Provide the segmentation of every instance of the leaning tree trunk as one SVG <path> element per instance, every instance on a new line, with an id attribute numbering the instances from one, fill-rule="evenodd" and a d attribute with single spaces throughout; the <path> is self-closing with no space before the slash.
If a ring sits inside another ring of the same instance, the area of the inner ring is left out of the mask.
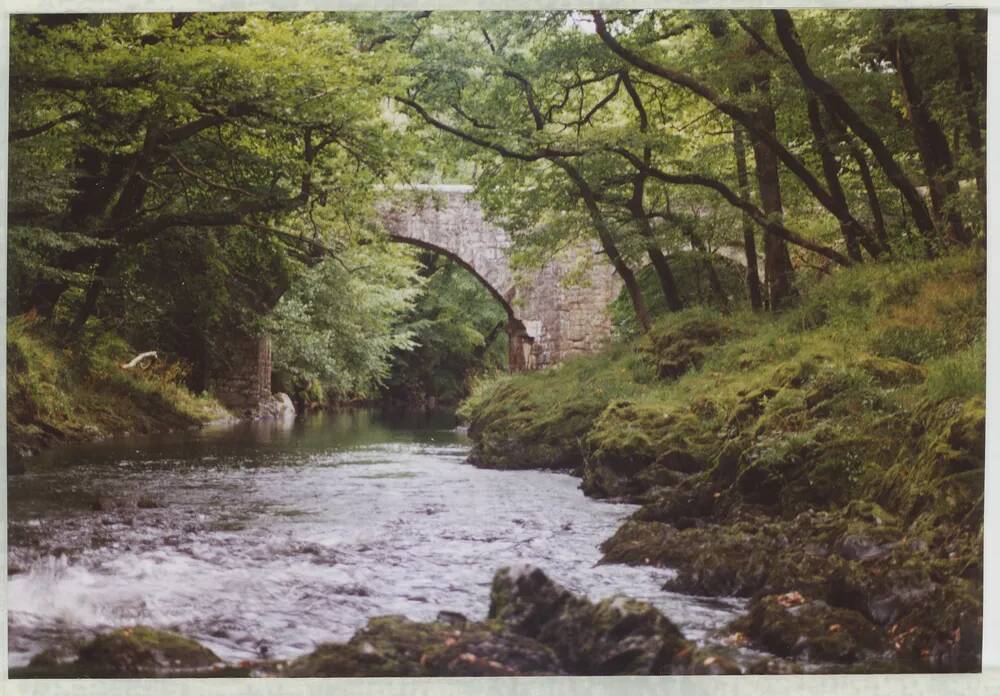
<path id="1" fill-rule="evenodd" d="M 606 219 L 599 207 L 596 194 L 576 167 L 560 157 L 551 157 L 550 161 L 567 173 L 577 187 L 596 231 L 603 250 L 621 279 L 629 296 L 637 319 L 644 333 L 649 331 L 652 325 L 652 319 L 644 300 L 640 286 L 632 270 L 625 261 L 615 243 Z"/>
<path id="2" fill-rule="evenodd" d="M 638 227 L 640 233 L 647 241 L 647 253 L 657 275 L 667 307 L 672 311 L 679 311 L 683 306 L 669 263 L 657 243 L 645 207 L 645 186 L 648 175 L 640 170 L 633 179 L 633 194 L 628 203 L 628 208 Z M 649 126 L 649 119 L 642 100 L 627 71 L 622 73 L 622 82 L 639 117 L 641 133 L 647 134 Z M 643 162 L 649 166 L 652 156 L 652 148 L 647 144 L 643 149 Z"/>
<path id="3" fill-rule="evenodd" d="M 889 53 L 900 79 L 903 99 L 923 166 L 927 176 L 932 208 L 937 219 L 945 224 L 948 236 L 954 241 L 968 243 L 969 237 L 964 227 L 961 214 L 951 205 L 958 192 L 958 184 L 954 176 L 954 162 L 945 134 L 931 113 L 927 98 L 915 74 L 912 51 L 905 36 L 888 40 Z M 886 18 L 886 32 L 891 31 L 893 26 L 891 20 Z"/>
<path id="4" fill-rule="evenodd" d="M 646 176 L 640 173 L 636 177 L 633 196 L 628 203 L 628 208 L 638 227 L 639 233 L 647 241 L 646 252 L 656 273 L 665 302 L 670 311 L 678 311 L 684 307 L 669 262 L 655 241 L 655 236 L 646 213 L 643 201 L 644 184 Z"/>

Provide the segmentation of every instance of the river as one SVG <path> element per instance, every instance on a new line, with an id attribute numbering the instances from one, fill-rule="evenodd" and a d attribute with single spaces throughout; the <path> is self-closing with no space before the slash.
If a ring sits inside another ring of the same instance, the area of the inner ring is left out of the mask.
<path id="1" fill-rule="evenodd" d="M 600 545 L 635 507 L 584 498 L 574 477 L 551 472 L 482 470 L 464 463 L 470 445 L 449 414 L 394 417 L 370 411 L 315 414 L 295 420 L 213 427 L 198 431 L 62 447 L 28 461 L 24 473 L 8 476 L 10 665 L 21 666 L 42 648 L 65 645 L 111 627 L 142 624 L 175 630 L 198 639 L 226 660 L 298 656 L 327 641 L 347 639 L 372 616 L 398 613 L 417 620 L 432 620 L 440 610 L 458 611 L 475 620 L 487 614 L 491 576 L 503 565 L 526 562 L 541 566 L 554 580 L 595 600 L 618 593 L 653 602 L 692 639 L 701 639 L 733 618 L 744 603 L 734 600 L 701 600 L 660 590 L 671 570 L 598 564 Z"/>

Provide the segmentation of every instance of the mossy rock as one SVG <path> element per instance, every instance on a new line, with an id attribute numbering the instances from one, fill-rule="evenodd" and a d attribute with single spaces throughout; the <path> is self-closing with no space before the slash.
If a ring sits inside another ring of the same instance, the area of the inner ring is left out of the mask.
<path id="1" fill-rule="evenodd" d="M 491 590 L 490 618 L 502 622 L 515 632 L 535 639 L 551 648 L 568 673 L 585 675 L 670 674 L 674 657 L 690 646 L 676 626 L 651 605 L 624 597 L 609 598 L 595 604 L 554 583 L 538 568 L 526 567 L 502 569 L 495 575 Z"/>
<path id="2" fill-rule="evenodd" d="M 717 316 L 699 315 L 665 327 L 657 327 L 647 335 L 645 342 L 641 347 L 641 351 L 649 357 L 661 379 L 674 379 L 691 369 L 695 369 L 701 366 L 708 352 L 706 348 L 718 343 L 730 334 L 730 328 Z"/>
<path id="3" fill-rule="evenodd" d="M 866 658 L 877 657 L 888 649 L 884 636 L 881 630 L 856 611 L 831 607 L 822 601 L 806 599 L 796 591 L 784 595 L 763 597 L 754 602 L 747 614 L 730 625 L 730 629 L 744 633 L 754 645 L 781 657 L 801 658 L 822 662 L 856 662 Z"/>
<path id="4" fill-rule="evenodd" d="M 963 403 L 955 409 L 953 415 L 947 417 L 940 429 L 941 436 L 931 443 L 929 454 L 945 474 L 954 474 L 977 469 L 983 469 L 985 464 L 985 423 L 986 419 L 985 404 L 982 399 L 976 398 Z"/>
<path id="5" fill-rule="evenodd" d="M 891 387 L 909 384 L 918 384 L 924 382 L 927 376 L 927 368 L 897 358 L 868 356 L 860 360 L 859 364 L 862 369 L 876 380 L 882 386 Z"/>
<path id="6" fill-rule="evenodd" d="M 534 639 L 511 632 L 497 622 L 486 622 L 462 631 L 456 638 L 430 650 L 422 658 L 427 674 L 431 676 L 487 676 L 558 675 L 564 672 L 554 652 L 547 646 Z"/>
<path id="7" fill-rule="evenodd" d="M 667 523 L 678 529 L 688 528 L 710 518 L 716 510 L 722 493 L 707 477 L 692 476 L 673 486 L 659 490 L 656 495 L 634 514 L 634 519 L 641 521 L 653 521 Z"/>
<path id="8" fill-rule="evenodd" d="M 889 627 L 889 635 L 898 653 L 919 663 L 922 667 L 940 671 L 980 671 L 982 664 L 983 609 L 980 583 L 953 578 L 948 583 L 935 585 L 930 592 L 910 603 L 911 608 Z"/>
<path id="9" fill-rule="evenodd" d="M 406 674 L 397 674 L 383 670 L 383 662 L 379 656 L 364 652 L 357 646 L 340 643 L 331 643 L 318 646 L 312 653 L 292 661 L 285 670 L 288 677 L 350 677 L 373 676 L 413 676 Z"/>
<path id="10" fill-rule="evenodd" d="M 375 617 L 348 642 L 321 645 L 311 653 L 294 661 L 288 666 L 287 675 L 294 677 L 370 677 L 461 676 L 508 676 L 561 674 L 562 670 L 554 654 L 548 647 L 530 638 L 512 633 L 500 622 L 486 622 L 457 625 L 440 622 L 415 622 L 400 616 Z"/>
<path id="11" fill-rule="evenodd" d="M 76 666 L 83 672 L 91 676 L 126 677 L 208 668 L 221 661 L 214 653 L 194 640 L 173 632 L 142 626 L 117 629 L 118 630 L 99 635 L 80 648 Z"/>
<path id="12" fill-rule="evenodd" d="M 744 673 L 737 662 L 730 656 L 721 653 L 715 648 L 695 648 L 691 647 L 683 650 L 675 656 L 673 660 L 671 673 L 675 675 L 738 675 Z"/>
<path id="13" fill-rule="evenodd" d="M 921 518 L 924 526 L 939 524 L 960 524 L 969 529 L 979 528 L 983 519 L 983 494 L 985 467 L 985 402 L 980 396 L 969 399 L 953 399 L 937 403 L 924 401 L 912 418 L 907 442 L 903 443 L 896 462 L 872 480 L 888 506 L 910 521 Z"/>
<path id="14" fill-rule="evenodd" d="M 635 496 L 654 485 L 665 485 L 680 479 L 665 472 L 690 473 L 700 471 L 706 467 L 699 440 L 714 435 L 701 419 L 689 410 L 657 403 L 637 404 L 620 400 L 611 403 L 601 414 L 587 435 L 587 455 L 584 467 L 584 492 L 599 497 L 622 497 Z M 645 476 L 650 467 L 655 467 L 658 472 Z"/>
<path id="15" fill-rule="evenodd" d="M 576 468 L 584 459 L 583 445 L 588 431 L 606 405 L 605 401 L 591 394 L 587 394 L 544 408 L 540 407 L 531 389 L 508 382 L 502 384 L 472 412 L 469 424 L 469 436 L 475 441 L 468 462 L 480 467 L 502 469 L 548 469 L 563 470 Z"/>

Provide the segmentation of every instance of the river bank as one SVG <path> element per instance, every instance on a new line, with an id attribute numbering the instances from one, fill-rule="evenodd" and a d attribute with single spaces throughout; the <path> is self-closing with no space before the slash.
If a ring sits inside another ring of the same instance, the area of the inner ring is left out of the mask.
<path id="1" fill-rule="evenodd" d="M 195 395 L 182 385 L 183 371 L 180 366 L 161 363 L 153 359 L 127 369 L 122 366 L 137 352 L 111 334 L 80 337 L 71 348 L 62 349 L 45 324 L 26 315 L 7 321 L 7 461 L 17 463 L 46 449 L 65 443 L 96 441 L 110 437 L 198 428 L 209 423 L 228 421 L 234 419 L 216 400 L 206 395 Z"/>
<path id="2" fill-rule="evenodd" d="M 603 545 L 603 562 L 670 567 L 678 571 L 664 589 L 703 596 L 748 598 L 748 613 L 728 626 L 735 640 L 791 660 L 830 660 L 834 670 L 979 670 L 982 632 L 982 557 L 985 406 L 985 257 L 975 252 L 937 260 L 851 269 L 812 287 L 796 308 L 777 316 L 686 311 L 662 320 L 646 338 L 539 373 L 521 374 L 481 383 L 462 409 L 475 445 L 470 460 L 479 466 L 507 469 L 545 468 L 575 472 L 586 495 L 642 505 Z"/>

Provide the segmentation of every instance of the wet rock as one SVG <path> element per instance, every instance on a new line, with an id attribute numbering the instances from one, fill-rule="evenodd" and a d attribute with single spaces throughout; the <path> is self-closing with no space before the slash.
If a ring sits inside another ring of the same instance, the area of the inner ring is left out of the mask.
<path id="1" fill-rule="evenodd" d="M 795 662 L 779 658 L 763 658 L 756 661 L 749 666 L 748 673 L 754 675 L 777 675 L 802 674 L 803 670 L 801 666 Z"/>
<path id="2" fill-rule="evenodd" d="M 503 622 L 515 632 L 535 639 L 551 648 L 567 672 L 575 674 L 607 675 L 620 674 L 670 674 L 674 657 L 690 646 L 678 628 L 650 604 L 620 597 L 607 599 L 595 604 L 575 595 L 553 582 L 539 568 L 528 567 L 502 569 L 495 575 L 491 591 L 490 618 Z"/>
<path id="3" fill-rule="evenodd" d="M 28 667 L 34 670 L 40 670 L 54 668 L 64 665 L 71 662 L 75 659 L 75 655 L 74 651 L 63 647 L 50 647 L 34 655 L 29 662 Z"/>
<path id="4" fill-rule="evenodd" d="M 900 655 L 908 657 L 924 667 L 939 671 L 979 671 L 982 666 L 983 609 L 980 585 L 966 580 L 952 579 L 946 584 L 936 584 L 927 592 L 918 597 L 907 597 L 902 604 L 904 613 L 887 630 L 893 646 Z"/>
<path id="5" fill-rule="evenodd" d="M 562 674 L 559 664 L 551 649 L 534 640 L 515 634 L 498 622 L 486 622 L 457 626 L 444 622 L 419 623 L 397 616 L 374 618 L 347 643 L 322 645 L 311 654 L 290 663 L 287 675 L 297 677 L 371 676 L 504 676 Z"/>
<path id="6" fill-rule="evenodd" d="M 211 667 L 220 660 L 212 651 L 193 640 L 175 633 L 142 626 L 123 628 L 98 636 L 80 648 L 76 667 L 87 675 L 97 677 L 129 677 Z"/>
<path id="7" fill-rule="evenodd" d="M 767 551 L 775 542 L 752 524 L 727 526 L 715 525 L 679 530 L 671 525 L 660 522 L 634 519 L 627 522 L 602 544 L 602 562 L 654 565 L 673 568 L 677 574 L 665 584 L 665 589 L 692 594 L 718 596 L 750 596 L 765 584 L 772 568 L 773 558 Z"/>
<path id="8" fill-rule="evenodd" d="M 136 506 L 141 509 L 150 509 L 163 507 L 160 501 L 153 496 L 143 495 L 138 498 Z"/>
<path id="9" fill-rule="evenodd" d="M 854 662 L 884 653 L 888 647 L 880 630 L 859 613 L 852 610 L 831 607 L 823 601 L 807 598 L 796 592 L 783 595 L 769 595 L 754 602 L 748 614 L 731 624 L 730 628 L 744 633 L 756 646 L 782 657 L 798 657 L 821 662 Z"/>
<path id="10" fill-rule="evenodd" d="M 469 623 L 468 618 L 463 614 L 456 612 L 447 610 L 443 610 L 438 612 L 436 619 L 437 622 L 454 626 L 463 626 Z"/>
<path id="11" fill-rule="evenodd" d="M 106 495 L 98 495 L 95 499 L 92 505 L 93 510 L 101 512 L 110 512 L 124 507 L 124 503 L 122 500 Z"/>
<path id="12" fill-rule="evenodd" d="M 424 658 L 424 664 L 429 676 L 491 676 L 556 675 L 564 673 L 554 653 L 544 645 L 533 639 L 504 630 L 496 631 L 474 629 L 463 632 L 451 641 L 446 640 L 444 646 L 427 653 Z"/>
<path id="13" fill-rule="evenodd" d="M 248 418 L 251 420 L 258 420 L 269 419 L 280 420 L 291 419 L 295 417 L 296 413 L 294 404 L 291 399 L 287 394 L 279 392 L 271 395 L 271 396 L 260 401 L 250 412 Z"/>
<path id="14" fill-rule="evenodd" d="M 662 489 L 636 513 L 635 520 L 665 522 L 679 529 L 690 527 L 710 518 L 721 495 L 719 490 L 707 480 L 696 478 L 689 478 L 675 486 Z"/>
<path id="15" fill-rule="evenodd" d="M 713 649 L 705 648 L 696 649 L 692 647 L 688 647 L 677 654 L 673 659 L 671 673 L 677 675 L 739 675 L 743 672 L 737 662 Z"/>

